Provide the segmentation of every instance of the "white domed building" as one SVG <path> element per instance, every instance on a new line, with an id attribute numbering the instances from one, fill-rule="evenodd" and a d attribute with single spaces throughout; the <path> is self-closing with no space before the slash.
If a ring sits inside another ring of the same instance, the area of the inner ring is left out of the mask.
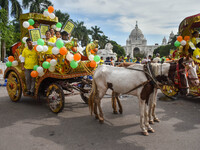
<path id="1" fill-rule="evenodd" d="M 130 55 L 131 57 L 135 57 L 135 55 L 139 53 L 142 54 L 146 55 L 146 56 L 150 55 L 154 56 L 153 55 L 154 50 L 160 46 L 160 45 L 157 44 L 153 45 L 147 45 L 147 41 L 144 36 L 142 32 L 138 27 L 137 22 L 136 23 L 135 28 L 134 28 L 126 41 L 126 46 L 123 46 L 124 49 L 126 53 L 126 55 Z M 166 42 L 166 38 L 164 37 L 162 45 L 166 45 L 167 44 Z"/>

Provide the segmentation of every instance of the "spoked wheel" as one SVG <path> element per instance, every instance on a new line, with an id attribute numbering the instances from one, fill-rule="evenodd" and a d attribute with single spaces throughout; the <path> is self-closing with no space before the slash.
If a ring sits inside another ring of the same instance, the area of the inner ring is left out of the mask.
<path id="1" fill-rule="evenodd" d="M 92 88 L 92 84 L 88 83 L 82 83 L 80 87 L 82 89 L 83 89 L 81 93 L 80 94 L 83 101 L 87 104 L 88 104 L 89 98 L 90 93 Z"/>
<path id="2" fill-rule="evenodd" d="M 177 95 L 178 93 L 178 88 L 177 88 L 173 85 L 164 85 L 163 84 L 162 89 L 163 94 L 167 96 L 168 97 L 172 97 Z"/>
<path id="3" fill-rule="evenodd" d="M 57 113 L 61 112 L 64 107 L 65 100 L 63 91 L 62 87 L 58 84 L 56 83 L 51 84 L 49 87 L 48 85 L 47 91 L 46 98 L 47 96 L 47 101 L 52 112 Z"/>
<path id="4" fill-rule="evenodd" d="M 6 85 L 8 93 L 9 96 L 12 101 L 17 102 L 21 99 L 22 91 L 22 89 L 19 77 L 18 76 L 15 72 L 11 72 L 8 76 L 7 81 L 7 85 Z"/>

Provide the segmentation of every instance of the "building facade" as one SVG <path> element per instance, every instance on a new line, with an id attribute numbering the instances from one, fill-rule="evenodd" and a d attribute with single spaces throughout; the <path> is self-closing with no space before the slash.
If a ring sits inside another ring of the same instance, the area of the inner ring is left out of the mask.
<path id="1" fill-rule="evenodd" d="M 136 55 L 140 53 L 140 54 L 144 54 L 146 56 L 150 55 L 154 56 L 153 55 L 154 50 L 160 46 L 162 46 L 157 44 L 153 45 L 147 45 L 147 41 L 144 36 L 142 32 L 138 27 L 137 21 L 135 27 L 136 28 L 134 28 L 126 41 L 126 46 L 123 46 L 124 49 L 126 53 L 126 55 L 130 55 L 131 57 L 135 57 Z M 162 43 L 162 45 L 166 45 L 168 44 L 166 39 L 164 36 Z M 174 37 L 173 31 L 170 35 L 168 42 Z"/>

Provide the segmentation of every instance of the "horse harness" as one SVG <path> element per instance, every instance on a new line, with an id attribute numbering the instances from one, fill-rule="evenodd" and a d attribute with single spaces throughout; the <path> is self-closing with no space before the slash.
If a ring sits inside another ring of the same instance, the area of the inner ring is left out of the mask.
<path id="1" fill-rule="evenodd" d="M 169 72 L 167 78 L 162 72 L 162 62 L 161 65 L 161 75 L 160 75 L 156 77 L 155 76 L 152 70 L 152 67 L 150 63 L 148 63 L 144 66 L 143 70 L 134 68 L 126 68 L 132 70 L 144 72 L 148 80 L 140 84 L 134 88 L 124 94 L 127 94 L 139 88 L 148 84 L 156 88 L 158 88 L 162 90 L 161 86 L 165 85 L 169 85 L 174 84 L 174 85 L 179 87 L 180 88 L 190 88 L 188 87 L 183 87 L 181 84 L 180 77 L 180 73 L 184 73 L 186 72 L 185 68 L 183 69 L 179 69 L 179 64 L 174 63 L 175 66 L 176 64 L 176 69 L 174 70 L 173 62 L 170 66 Z"/>

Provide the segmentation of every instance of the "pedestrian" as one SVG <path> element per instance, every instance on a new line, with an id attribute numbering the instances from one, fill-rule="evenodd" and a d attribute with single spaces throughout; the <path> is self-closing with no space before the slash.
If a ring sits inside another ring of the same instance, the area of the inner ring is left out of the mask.
<path id="1" fill-rule="evenodd" d="M 126 61 L 127 62 L 133 62 L 131 58 L 130 60 L 130 55 L 128 55 Z"/>
<path id="2" fill-rule="evenodd" d="M 156 53 L 156 56 L 153 60 L 154 63 L 160 63 L 161 62 L 160 55 L 159 53 Z"/>
<path id="3" fill-rule="evenodd" d="M 99 65 L 105 64 L 104 63 L 104 61 L 102 56 L 101 56 Z"/>
<path id="4" fill-rule="evenodd" d="M 34 50 L 32 42 L 30 38 L 29 37 L 26 41 L 27 45 L 28 46 L 24 48 L 22 54 L 23 59 L 21 59 L 22 61 L 21 67 L 22 71 L 25 71 L 26 87 L 27 91 L 26 94 L 29 95 L 34 96 L 35 80 L 36 79 L 31 77 L 31 72 L 33 71 L 33 67 L 38 64 L 38 59 L 37 61 L 38 56 L 36 51 Z"/>

